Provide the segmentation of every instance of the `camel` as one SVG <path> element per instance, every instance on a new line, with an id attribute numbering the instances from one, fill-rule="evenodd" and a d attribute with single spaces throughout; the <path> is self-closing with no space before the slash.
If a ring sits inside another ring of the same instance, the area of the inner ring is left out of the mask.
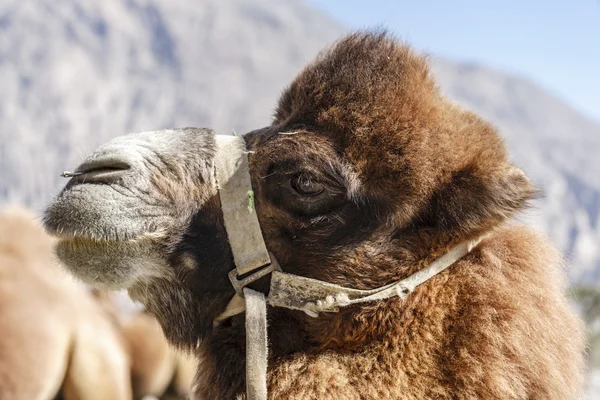
<path id="1" fill-rule="evenodd" d="M 248 162 L 250 188 L 246 199 L 233 199 L 225 195 L 238 170 L 225 182 L 218 177 L 226 140 L 207 129 L 191 128 L 139 133 L 118 137 L 99 148 L 71 174 L 69 182 L 44 213 L 45 229 L 59 239 L 55 251 L 73 274 L 88 283 L 108 290 L 124 289 L 156 316 L 171 344 L 196 351 L 199 362 L 195 386 L 195 399 L 264 398 L 246 391 L 246 352 L 259 347 L 250 333 L 262 330 L 251 323 L 247 339 L 244 318 L 265 313 L 257 307 L 268 296 L 268 367 L 265 373 L 269 398 L 294 399 L 457 399 L 576 399 L 582 391 L 584 342 L 582 324 L 565 298 L 566 281 L 561 256 L 541 233 L 511 221 L 538 193 L 523 171 L 511 164 L 503 140 L 492 125 L 441 96 L 425 59 L 388 33 L 368 31 L 352 33 L 318 55 L 282 93 L 271 124 L 237 138 L 246 146 L 235 168 Z M 313 292 L 273 286 L 282 277 L 344 292 L 293 308 L 276 305 L 272 294 L 311 297 Z M 248 278 L 241 271 L 237 240 L 257 240 L 250 252 L 264 244 L 271 263 Z M 247 213 L 258 222 L 261 234 L 232 217 L 229 201 L 247 201 Z M 374 289 L 380 296 L 360 303 L 346 294 Z M 244 295 L 245 314 L 231 300 Z M 430 275 L 409 288 L 406 282 L 425 273 Z M 461 254 L 439 269 L 440 260 L 457 254 Z"/>
<path id="2" fill-rule="evenodd" d="M 119 300 L 108 292 L 92 288 L 91 292 L 92 296 L 109 317 L 118 330 L 123 341 L 129 363 L 133 400 L 167 399 L 171 400 L 187 398 L 191 390 L 197 362 L 189 353 L 181 351 L 168 344 L 160 326 L 155 318 L 144 310 L 132 305 L 119 307 Z"/>
<path id="3" fill-rule="evenodd" d="M 165 398 L 169 395 L 173 398 L 187 398 L 191 390 L 196 369 L 196 363 L 192 356 L 169 345 L 156 318 L 145 312 L 139 312 L 127 321 L 123 322 L 122 331 L 129 345 L 129 353 L 131 361 L 131 367 L 132 389 L 135 399 Z"/>
<path id="4" fill-rule="evenodd" d="M 0 287 L 2 335 L 0 341 L 0 399 L 51 399 L 60 391 L 62 399 L 112 399 L 141 399 L 147 396 L 163 397 L 171 387 L 173 395 L 188 396 L 196 364 L 183 353 L 168 345 L 155 319 L 143 312 L 126 319 L 106 294 L 97 290 L 89 291 L 58 269 L 51 269 L 46 266 L 55 263 L 52 256 L 52 241 L 35 220 L 35 216 L 23 209 L 15 208 L 0 212 Z"/>
<path id="5" fill-rule="evenodd" d="M 9 208 L 0 213 L 0 399 L 21 400 L 52 400 L 60 391 L 65 400 L 77 399 L 94 400 L 131 400 L 129 363 L 124 342 L 117 328 L 85 288 L 76 282 L 61 269 L 47 267 L 56 263 L 52 258 L 52 241 L 32 214 L 19 208 Z"/>

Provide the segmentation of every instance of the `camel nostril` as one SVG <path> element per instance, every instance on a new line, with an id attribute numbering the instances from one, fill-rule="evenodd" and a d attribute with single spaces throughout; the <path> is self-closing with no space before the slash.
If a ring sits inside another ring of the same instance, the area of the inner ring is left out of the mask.
<path id="1" fill-rule="evenodd" d="M 130 164 L 121 159 L 111 158 L 101 158 L 95 159 L 87 160 L 76 169 L 74 173 L 70 174 L 75 181 L 83 183 L 86 182 L 100 182 L 107 183 L 115 180 L 124 174 L 128 170 L 132 167 Z"/>

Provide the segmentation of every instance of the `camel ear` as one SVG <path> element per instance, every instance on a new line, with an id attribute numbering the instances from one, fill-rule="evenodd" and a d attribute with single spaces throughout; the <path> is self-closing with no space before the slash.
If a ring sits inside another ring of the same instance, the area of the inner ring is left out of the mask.
<path id="1" fill-rule="evenodd" d="M 466 168 L 453 175 L 452 179 L 434 195 L 431 205 L 430 223 L 445 231 L 466 235 L 479 233 L 489 229 L 512 217 L 515 213 L 526 208 L 528 201 L 536 197 L 538 191 L 521 169 L 509 164 L 505 164 L 499 168 L 489 169 L 483 169 L 472 166 Z"/>

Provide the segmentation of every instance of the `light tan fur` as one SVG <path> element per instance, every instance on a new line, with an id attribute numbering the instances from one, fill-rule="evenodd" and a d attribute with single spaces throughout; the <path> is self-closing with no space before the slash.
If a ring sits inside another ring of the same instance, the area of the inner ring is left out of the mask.
<path id="1" fill-rule="evenodd" d="M 186 396 L 190 393 L 196 369 L 196 362 L 192 355 L 176 349 L 168 343 L 159 324 L 154 317 L 142 311 L 123 324 L 123 333 L 129 345 L 129 353 L 131 360 L 131 370 L 134 399 L 141 399 L 147 396 L 152 396 L 159 398 L 165 395 L 169 390 L 178 396 Z"/>
<path id="2" fill-rule="evenodd" d="M 0 400 L 46 400 L 54 398 L 64 382 L 63 395 L 65 400 L 131 400 L 129 378 L 129 363 L 117 329 L 83 286 L 75 282 L 60 269 L 52 258 L 52 242 L 30 213 L 19 209 L 9 209 L 0 213 Z"/>

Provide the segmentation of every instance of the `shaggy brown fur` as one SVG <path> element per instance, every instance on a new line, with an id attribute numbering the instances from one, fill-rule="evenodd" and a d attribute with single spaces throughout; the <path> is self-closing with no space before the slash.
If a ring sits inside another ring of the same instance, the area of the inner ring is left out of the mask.
<path id="1" fill-rule="evenodd" d="M 24 211 L 11 209 L 0 212 L 0 399 L 15 400 L 49 399 L 54 397 L 62 386 L 64 400 L 84 399 L 88 400 L 99 399 L 129 400 L 131 396 L 129 380 L 129 367 L 124 345 L 116 328 L 104 312 L 84 288 L 73 281 L 57 268 L 52 268 L 52 242 L 30 214 Z"/>
<path id="2" fill-rule="evenodd" d="M 374 288 L 407 276 L 446 252 L 451 245 L 487 232 L 488 237 L 474 252 L 420 287 L 405 302 L 395 299 L 348 309 L 314 319 L 296 312 L 270 309 L 270 356 L 269 387 L 271 398 L 392 398 L 413 399 L 436 398 L 575 399 L 582 389 L 583 347 L 581 325 L 567 304 L 561 258 L 549 242 L 529 229 L 504 225 L 536 192 L 522 172 L 508 163 L 503 141 L 490 125 L 440 96 L 423 58 L 385 34 L 358 33 L 344 39 L 306 68 L 283 94 L 272 126 L 248 135 L 258 211 L 266 241 L 286 271 L 356 288 Z M 198 398 L 228 398 L 243 391 L 243 352 L 225 343 L 241 338 L 240 320 L 216 331 L 201 352 L 203 359 Z M 289 190 L 289 179 L 302 174 L 324 186 L 328 194 L 324 199 L 299 198 Z M 347 204 L 345 193 L 355 201 Z"/>
<path id="3" fill-rule="evenodd" d="M 416 289 L 404 302 L 394 298 L 312 318 L 299 311 L 268 309 L 270 350 L 268 384 L 271 398 L 281 399 L 426 399 L 576 399 L 582 388 L 584 346 L 581 323 L 567 305 L 561 258 L 545 238 L 527 228 L 507 224 L 537 192 L 524 174 L 509 162 L 504 144 L 492 126 L 441 96 L 423 58 L 385 33 L 351 34 L 323 53 L 299 75 L 282 96 L 271 126 L 246 134 L 256 209 L 267 246 L 287 272 L 360 289 L 376 288 L 415 273 L 456 244 L 486 234 L 486 239 L 469 255 Z M 45 214 L 46 228 L 61 239 L 57 253 L 74 273 L 93 284 L 126 289 L 156 315 L 170 342 L 198 351 L 197 399 L 245 398 L 245 345 L 244 316 L 238 315 L 213 328 L 213 321 L 234 294 L 226 274 L 235 267 L 224 226 L 213 170 L 215 139 L 208 130 L 189 129 L 122 137 L 96 152 L 83 167 L 86 172 L 70 181 Z M 253 284 L 253 289 L 268 292 L 267 277 Z"/>

